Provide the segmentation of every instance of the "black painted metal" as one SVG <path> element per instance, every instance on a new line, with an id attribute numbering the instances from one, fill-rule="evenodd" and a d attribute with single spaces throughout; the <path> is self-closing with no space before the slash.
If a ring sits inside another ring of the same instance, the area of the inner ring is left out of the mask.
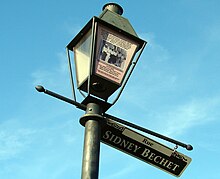
<path id="1" fill-rule="evenodd" d="M 101 129 L 100 120 L 104 118 L 101 115 L 102 111 L 100 106 L 94 103 L 88 103 L 87 106 L 86 114 L 80 118 L 80 123 L 85 123 L 84 145 L 83 153 L 82 172 L 81 178 L 84 179 L 98 179 L 99 167 L 99 161 L 100 145 Z"/>
<path id="2" fill-rule="evenodd" d="M 46 94 L 54 97 L 61 100 L 76 106 L 78 108 L 82 110 L 86 110 L 86 105 L 82 104 L 70 99 L 60 95 L 44 88 L 44 87 L 39 85 L 35 87 L 38 92 L 44 92 Z"/>
<path id="3" fill-rule="evenodd" d="M 190 150 L 194 150 L 193 149 L 192 145 L 188 144 L 185 144 L 179 141 L 172 139 L 168 137 L 155 132 L 137 125 L 124 120 L 116 117 L 109 114 L 104 113 L 103 116 L 107 118 L 109 118 L 120 123 L 128 126 L 141 131 L 149 134 L 167 141 L 175 144 L 184 148 L 185 148 L 190 151 Z M 62 100 L 66 102 L 74 105 L 78 108 L 85 111 L 86 109 L 86 105 L 76 102 L 70 99 L 53 92 L 45 89 L 44 88 L 43 86 L 37 86 L 35 87 L 38 92 L 44 92 L 44 93 L 52 96 L 58 99 Z M 93 101 L 88 101 L 91 102 Z"/>
<path id="4" fill-rule="evenodd" d="M 108 114 L 104 114 L 104 116 L 108 118 L 123 124 L 129 126 L 133 128 L 149 134 L 162 139 L 175 144 L 184 147 L 182 148 L 186 148 L 188 150 L 192 150 L 193 148 L 192 146 L 188 144 L 188 145 L 178 141 L 165 136 L 150 130 L 137 125 L 124 120 Z"/>

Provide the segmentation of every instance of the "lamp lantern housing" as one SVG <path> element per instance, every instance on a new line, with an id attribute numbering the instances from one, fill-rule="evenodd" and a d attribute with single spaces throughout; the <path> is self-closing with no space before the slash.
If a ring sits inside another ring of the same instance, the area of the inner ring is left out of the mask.
<path id="1" fill-rule="evenodd" d="M 93 17 L 82 29 L 75 37 L 67 46 L 67 49 L 74 52 L 74 58 L 76 75 L 77 83 L 77 88 L 82 91 L 86 92 L 90 95 L 100 98 L 106 101 L 117 89 L 121 87 L 134 57 L 137 52 L 143 47 L 146 42 L 138 37 L 133 28 L 127 19 L 121 16 L 123 9 L 118 5 L 114 3 L 109 3 L 103 7 L 103 11 L 99 17 Z"/>

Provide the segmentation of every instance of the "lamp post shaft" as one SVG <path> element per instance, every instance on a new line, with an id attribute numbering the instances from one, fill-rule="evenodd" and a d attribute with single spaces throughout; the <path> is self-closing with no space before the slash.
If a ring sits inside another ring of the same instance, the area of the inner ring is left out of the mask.
<path id="1" fill-rule="evenodd" d="M 101 107 L 98 105 L 94 103 L 88 103 L 87 106 L 86 114 L 80 119 L 80 123 L 85 125 L 84 144 L 83 155 L 82 168 L 82 172 L 81 179 L 98 179 L 99 167 L 99 163 L 100 143 L 100 138 L 101 128 L 100 119 L 102 119 L 101 112 Z"/>

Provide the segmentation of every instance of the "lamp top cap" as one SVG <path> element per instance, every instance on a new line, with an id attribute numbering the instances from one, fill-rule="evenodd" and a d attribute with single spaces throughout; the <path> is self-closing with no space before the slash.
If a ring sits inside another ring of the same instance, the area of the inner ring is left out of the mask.
<path id="1" fill-rule="evenodd" d="M 102 10 L 103 10 L 107 9 L 116 13 L 120 15 L 124 14 L 123 13 L 123 8 L 119 5 L 115 3 L 108 3 L 104 5 Z"/>

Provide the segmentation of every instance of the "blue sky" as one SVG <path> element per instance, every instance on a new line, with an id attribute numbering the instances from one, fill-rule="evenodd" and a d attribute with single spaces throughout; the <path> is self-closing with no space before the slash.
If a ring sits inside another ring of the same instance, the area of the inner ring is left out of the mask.
<path id="1" fill-rule="evenodd" d="M 81 166 L 84 129 L 78 122 L 83 112 L 68 104 L 36 92 L 35 86 L 42 83 L 46 88 L 71 98 L 71 88 L 65 51 L 65 47 L 92 16 L 98 16 L 101 12 L 103 5 L 109 2 L 104 0 L 78 1 L 69 0 L 61 1 L 42 0 L 34 1 L 22 0 L 18 1 L 10 0 L 1 3 L 0 19 L 1 25 L 0 32 L 0 78 L 1 86 L 0 101 L 1 107 L 0 130 L 0 179 L 78 179 L 81 175 Z M 179 140 L 193 145 L 194 150 L 190 152 L 179 147 L 179 151 L 192 158 L 192 162 L 180 178 L 187 179 L 205 178 L 214 179 L 219 179 L 220 175 L 218 171 L 220 156 L 219 148 L 220 134 L 219 130 L 220 104 L 220 64 L 219 60 L 220 34 L 219 8 L 220 1 L 216 0 L 159 0 L 121 1 L 114 1 L 120 4 L 124 10 L 123 16 L 129 19 L 135 30 L 141 38 L 145 39 L 148 43 L 120 99 L 108 112 L 113 115 Z M 99 178 L 109 179 L 138 178 L 157 178 L 170 179 L 175 177 L 112 148 L 101 144 Z M 173 149 L 173 144 L 156 139 Z"/>

